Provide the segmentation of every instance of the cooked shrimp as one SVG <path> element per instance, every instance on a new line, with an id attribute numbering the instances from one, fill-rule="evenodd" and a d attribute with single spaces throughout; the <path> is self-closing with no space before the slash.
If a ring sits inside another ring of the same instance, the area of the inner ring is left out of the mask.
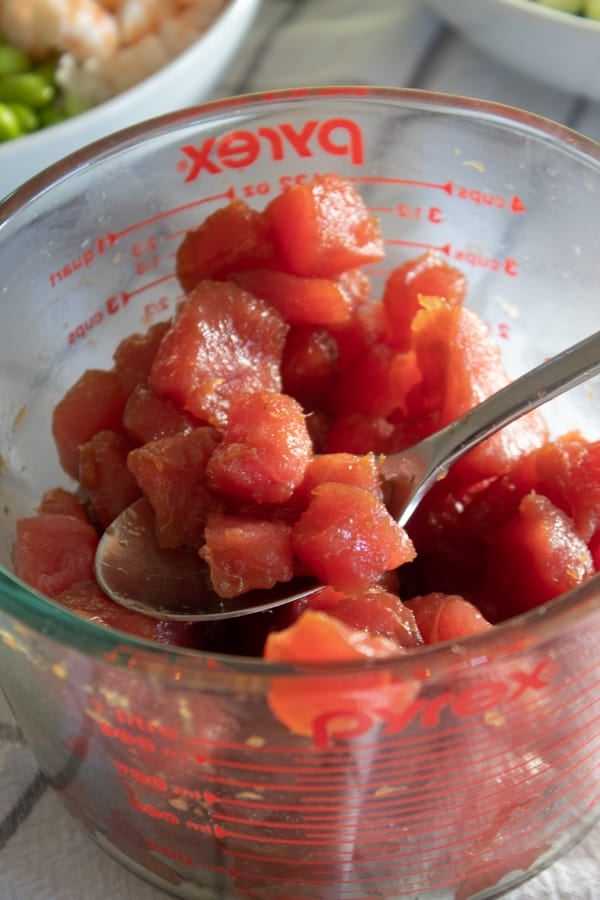
<path id="1" fill-rule="evenodd" d="M 0 11 L 0 29 L 9 41 L 19 46 L 34 57 L 42 56 L 50 50 L 69 51 L 81 59 L 91 56 L 106 57 L 114 52 L 119 42 L 118 30 L 114 17 L 94 0 L 3 0 Z"/>
<path id="2" fill-rule="evenodd" d="M 165 17 L 171 13 L 171 4 L 163 0 L 125 0 L 119 3 L 115 13 L 122 44 L 133 44 L 149 34 L 158 32 L 161 24 Z"/>
<path id="3" fill-rule="evenodd" d="M 225 0 L 206 0 L 202 3 L 179 0 L 180 12 L 176 15 L 166 18 L 161 26 L 160 33 L 169 51 L 172 56 L 179 54 L 184 50 L 208 28 L 224 8 L 226 4 Z"/>
<path id="4" fill-rule="evenodd" d="M 20 47 L 32 56 L 42 58 L 50 52 L 57 52 L 59 56 L 55 77 L 62 87 L 93 103 L 98 103 L 134 85 L 162 67 L 196 40 L 214 21 L 231 0 L 0 0 L 0 30 L 10 42 Z"/>
<path id="5" fill-rule="evenodd" d="M 110 86 L 110 94 L 118 94 L 157 71 L 165 65 L 171 57 L 160 38 L 154 34 L 148 34 L 129 47 L 124 47 L 112 56 L 110 65 L 104 73 L 104 77 Z"/>

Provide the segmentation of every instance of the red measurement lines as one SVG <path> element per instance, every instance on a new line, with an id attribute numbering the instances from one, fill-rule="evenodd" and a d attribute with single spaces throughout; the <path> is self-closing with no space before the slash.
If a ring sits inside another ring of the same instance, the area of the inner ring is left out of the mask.
<path id="1" fill-rule="evenodd" d="M 170 217 L 202 205 L 208 203 L 224 200 L 232 200 L 235 196 L 235 190 L 231 186 L 227 191 L 212 196 L 199 198 L 177 207 L 165 210 L 143 220 L 138 221 L 117 232 L 107 232 L 105 238 L 107 245 L 111 247 L 119 240 L 125 236 L 145 228 Z"/>
<path id="2" fill-rule="evenodd" d="M 348 179 L 355 183 L 367 183 L 409 186 L 427 188 L 443 191 L 451 197 L 453 193 L 454 185 L 452 181 L 441 183 L 419 180 L 381 177 L 354 176 Z"/>

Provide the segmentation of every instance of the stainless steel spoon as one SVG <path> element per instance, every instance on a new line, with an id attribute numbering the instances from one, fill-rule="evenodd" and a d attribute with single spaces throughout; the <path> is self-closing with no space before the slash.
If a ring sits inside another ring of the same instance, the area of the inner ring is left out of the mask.
<path id="1" fill-rule="evenodd" d="M 183 550 L 161 550 L 154 540 L 153 511 L 144 499 L 129 507 L 108 528 L 99 543 L 95 565 L 98 582 L 105 592 L 118 603 L 154 617 L 192 621 L 214 620 L 265 611 L 306 596 L 322 587 L 313 579 L 295 579 L 271 589 L 248 592 L 236 598 L 224 600 L 212 590 L 207 568 L 195 552 Z M 600 331 L 533 369 L 493 395 L 454 422 L 410 448 L 378 460 L 380 473 L 390 488 L 389 511 L 401 525 L 405 524 L 424 495 L 434 483 L 446 474 L 450 466 L 476 445 L 516 419 L 596 374 L 600 371 Z"/>

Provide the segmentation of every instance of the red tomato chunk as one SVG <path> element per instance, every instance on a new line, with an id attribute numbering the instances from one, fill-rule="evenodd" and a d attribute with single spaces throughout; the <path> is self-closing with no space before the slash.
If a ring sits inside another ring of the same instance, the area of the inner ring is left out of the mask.
<path id="1" fill-rule="evenodd" d="M 203 281 L 195 287 L 161 342 L 150 372 L 149 383 L 159 396 L 164 396 L 199 419 L 216 426 L 226 424 L 230 400 L 241 392 L 256 391 L 279 391 L 281 386 L 280 366 L 285 338 L 288 327 L 279 313 L 263 301 L 248 294 L 231 282 Z"/>
<path id="2" fill-rule="evenodd" d="M 371 283 L 362 266 L 384 259 L 381 228 L 350 181 L 329 173 L 283 191 L 260 211 L 235 198 L 187 232 L 176 253 L 176 273 L 185 295 L 172 319 L 123 339 L 115 350 L 112 369 L 85 371 L 54 409 L 52 429 L 61 466 L 78 483 L 76 493 L 60 487 L 45 492 L 36 515 L 19 520 L 14 551 L 15 572 L 28 584 L 95 623 L 158 641 L 225 652 L 250 652 L 280 663 L 362 660 L 410 653 L 428 645 L 486 633 L 498 622 L 550 601 L 585 582 L 600 566 L 600 444 L 573 432 L 551 442 L 541 413 L 527 415 L 471 451 L 426 496 L 404 529 L 388 513 L 376 456 L 405 448 L 464 414 L 508 382 L 499 349 L 482 320 L 464 305 L 468 294 L 465 274 L 433 251 L 405 261 L 389 273 L 380 300 L 372 296 Z M 142 495 L 153 509 L 157 541 L 164 548 L 191 547 L 223 601 L 310 574 L 324 584 L 319 591 L 271 614 L 217 624 L 208 629 L 172 625 L 121 609 L 102 593 L 94 578 L 93 561 L 99 535 L 123 508 Z M 278 675 L 268 698 L 272 711 L 286 727 L 301 735 L 310 734 L 315 717 L 335 710 L 340 686 L 359 712 L 384 686 L 400 709 L 413 698 L 413 685 L 392 683 L 384 670 L 359 672 L 349 695 L 348 675 L 316 676 L 301 683 Z"/>

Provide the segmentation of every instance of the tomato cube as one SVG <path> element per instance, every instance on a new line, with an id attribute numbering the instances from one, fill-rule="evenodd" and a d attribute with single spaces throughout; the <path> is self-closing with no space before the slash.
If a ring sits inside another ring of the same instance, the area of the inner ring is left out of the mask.
<path id="1" fill-rule="evenodd" d="M 353 716 L 362 714 L 365 709 L 381 704 L 398 711 L 414 697 L 415 686 L 409 681 L 392 684 L 390 670 L 379 669 L 349 675 L 348 673 L 315 675 L 304 674 L 302 678 L 274 676 L 268 699 L 269 705 L 275 716 L 294 733 L 312 737 L 318 744 L 328 736 L 321 734 L 321 729 L 326 728 L 327 716 L 343 715 L 351 728 Z M 404 652 L 394 640 L 384 636 L 355 629 L 325 612 L 308 609 L 288 628 L 269 634 L 265 644 L 264 659 L 278 663 L 303 664 L 315 662 L 366 660 L 396 656 Z"/>
<path id="2" fill-rule="evenodd" d="M 88 494 L 93 517 L 103 528 L 107 528 L 116 517 L 141 496 L 140 488 L 127 466 L 128 453 L 132 448 L 131 442 L 125 435 L 110 431 L 100 431 L 91 440 L 82 446 L 80 451 L 79 482 Z"/>
<path id="3" fill-rule="evenodd" d="M 61 514 L 74 516 L 84 522 L 88 521 L 84 507 L 79 497 L 75 493 L 59 487 L 50 489 L 43 494 L 41 503 L 37 510 L 38 513 L 47 514 Z"/>
<path id="4" fill-rule="evenodd" d="M 386 337 L 393 346 L 401 350 L 409 350 L 412 344 L 412 323 L 421 306 L 420 297 L 438 297 L 449 306 L 457 306 L 462 304 L 466 296 L 467 280 L 463 272 L 449 264 L 440 252 L 431 250 L 414 259 L 411 259 L 394 269 L 387 279 L 382 299 L 386 321 Z"/>
<path id="5" fill-rule="evenodd" d="M 310 182 L 293 186 L 277 196 L 265 209 L 265 217 L 272 228 L 275 245 L 287 271 L 300 276 L 328 278 L 334 277 L 345 271 L 367 263 L 379 261 L 383 258 L 383 242 L 378 220 L 370 215 L 362 199 L 349 181 L 332 173 L 316 177 Z"/>
<path id="6" fill-rule="evenodd" d="M 291 326 L 286 338 L 281 363 L 282 390 L 296 398 L 307 411 L 324 406 L 337 374 L 338 345 L 335 339 L 327 329 L 318 326 L 296 325 Z"/>
<path id="7" fill-rule="evenodd" d="M 487 589 L 498 601 L 508 616 L 539 606 L 576 587 L 588 578 L 595 570 L 589 549 L 576 532 L 572 521 L 547 498 L 532 492 L 523 498 L 515 515 L 498 529 L 490 538 L 487 566 Z"/>
<path id="8" fill-rule="evenodd" d="M 55 598 L 57 603 L 88 620 L 140 638 L 166 644 L 187 647 L 199 647 L 200 628 L 196 623 L 168 621 L 146 616 L 139 612 L 123 607 L 107 597 L 95 581 L 91 579 L 74 583 Z"/>
<path id="9" fill-rule="evenodd" d="M 13 556 L 15 574 L 35 590 L 52 598 L 56 596 L 76 582 L 94 578 L 94 559 L 98 541 L 97 533 L 91 525 L 72 515 L 49 513 L 20 519 L 17 523 L 15 544 Z"/>
<path id="10" fill-rule="evenodd" d="M 332 279 L 302 277 L 284 272 L 265 269 L 253 269 L 234 274 L 232 278 L 241 288 L 266 301 L 278 310 L 286 321 L 291 324 L 327 324 L 345 322 L 352 316 L 353 300 L 340 283 Z"/>
<path id="11" fill-rule="evenodd" d="M 239 395 L 231 403 L 228 422 L 224 429 L 222 443 L 214 450 L 206 470 L 207 482 L 211 488 L 241 501 L 252 500 L 258 503 L 278 503 L 289 499 L 302 479 L 307 465 L 312 456 L 312 443 L 308 433 L 302 408 L 292 397 L 280 393 L 259 392 Z"/>
<path id="12" fill-rule="evenodd" d="M 161 343 L 152 367 L 149 383 L 158 395 L 166 397 L 201 420 L 213 425 L 225 424 L 231 399 L 244 391 L 279 391 L 281 387 L 280 364 L 288 326 L 273 308 L 229 282 L 203 281 L 194 288 Z"/>
<path id="13" fill-rule="evenodd" d="M 379 587 L 373 587 L 364 593 L 354 597 L 350 597 L 327 586 L 317 593 L 309 597 L 306 604 L 307 609 L 323 611 L 354 629 L 367 631 L 373 634 L 382 635 L 397 642 L 399 646 L 407 648 L 420 646 L 424 643 L 413 611 L 401 601 L 397 594 L 393 594 Z"/>
<path id="14" fill-rule="evenodd" d="M 206 279 L 222 280 L 233 272 L 257 266 L 262 267 L 275 261 L 276 253 L 271 237 L 271 230 L 262 213 L 252 208 L 242 200 L 233 199 L 230 203 L 212 213 L 196 228 L 187 233 L 177 249 L 176 258 L 176 273 L 184 291 L 189 292 L 200 282 Z"/>
<path id="15" fill-rule="evenodd" d="M 134 442 L 140 444 L 166 437 L 187 433 L 201 424 L 194 416 L 178 407 L 168 398 L 158 396 L 148 384 L 140 383 L 132 390 L 125 407 L 123 417 L 123 425 L 127 433 Z"/>
<path id="16" fill-rule="evenodd" d="M 350 594 L 362 591 L 376 582 L 383 573 L 411 560 L 414 556 L 414 548 L 405 531 L 393 520 L 382 501 L 370 492 L 350 484 L 326 483 L 315 488 L 309 505 L 294 526 L 292 536 L 294 550 L 307 569 L 325 583 Z"/>
<path id="17" fill-rule="evenodd" d="M 91 369 L 85 372 L 66 393 L 54 408 L 52 418 L 52 431 L 61 465 L 65 471 L 75 480 L 78 476 L 80 447 L 101 430 L 121 431 L 123 413 L 127 397 L 117 372 Z"/>
<path id="18" fill-rule="evenodd" d="M 123 339 L 118 345 L 113 355 L 114 369 L 121 381 L 124 390 L 128 395 L 139 384 L 147 381 L 159 344 L 169 327 L 169 321 L 163 321 L 152 326 L 144 333 L 135 333 Z"/>
<path id="19" fill-rule="evenodd" d="M 426 644 L 455 640 L 484 632 L 493 627 L 474 605 L 461 596 L 435 592 L 430 594 L 413 598 L 405 602 L 406 606 L 414 614 L 418 628 Z"/>
<path id="20" fill-rule="evenodd" d="M 210 426 L 202 426 L 186 434 L 169 437 L 148 443 L 131 451 L 128 457 L 128 467 L 155 512 L 157 544 L 164 548 L 175 548 L 182 545 L 197 547 L 203 542 L 204 528 L 208 512 L 215 503 L 214 496 L 206 485 L 205 474 L 208 461 L 220 439 L 219 433 Z"/>
<path id="21" fill-rule="evenodd" d="M 222 597 L 231 598 L 255 589 L 269 589 L 277 583 L 289 581 L 294 573 L 293 555 L 291 545 L 291 527 L 284 522 L 218 513 L 211 513 L 208 518 L 205 533 L 205 544 L 199 549 L 199 554 L 208 564 L 214 590 Z"/>

